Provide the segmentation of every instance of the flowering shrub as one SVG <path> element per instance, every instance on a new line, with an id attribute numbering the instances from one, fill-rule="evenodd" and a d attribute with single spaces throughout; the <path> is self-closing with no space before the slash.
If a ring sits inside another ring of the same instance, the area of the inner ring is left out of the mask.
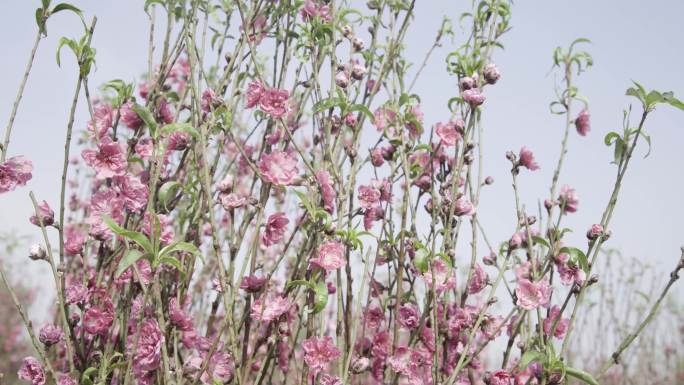
<path id="1" fill-rule="evenodd" d="M 550 111 L 565 117 L 564 135 L 548 196 L 541 196 L 545 209 L 537 218 L 519 203 L 526 175 L 542 168 L 528 147 L 508 152 L 515 205 L 510 237 L 492 245 L 478 216 L 480 191 L 495 182 L 482 172 L 482 141 L 488 93 L 505 74 L 494 63 L 494 54 L 512 19 L 508 1 L 482 0 L 465 16 L 468 38 L 447 57 L 447 71 L 455 79 L 447 117 L 424 116 L 418 95 L 412 93 L 408 74 L 402 46 L 416 0 L 371 0 L 363 11 L 337 1 L 214 1 L 146 0 L 144 9 L 150 17 L 151 42 L 159 29 L 157 13 L 167 15 L 162 47 L 151 46 L 147 73 L 137 85 L 114 79 L 103 85 L 101 94 L 91 99 L 87 81 L 97 54 L 90 44 L 96 25 L 73 6 L 44 0 L 36 13 L 38 32 L 34 54 L 51 16 L 66 10 L 80 17 L 85 27 L 83 39 L 59 41 L 77 57 L 79 75 L 67 129 L 59 204 L 53 207 L 29 194 L 36 210 L 26 218 L 39 229 L 44 244 L 31 247 L 30 258 L 49 264 L 54 280 L 57 307 L 52 322 L 37 331 L 23 318 L 36 355 L 24 358 L 17 377 L 33 384 L 315 384 L 561 384 L 573 380 L 596 385 L 653 318 L 684 265 L 682 258 L 657 298 L 632 332 L 619 341 L 608 357 L 595 357 L 591 365 L 569 359 L 577 320 L 595 283 L 600 252 L 611 236 L 610 223 L 635 149 L 647 141 L 646 122 L 657 106 L 684 107 L 671 92 L 648 91 L 637 82 L 627 92 L 638 105 L 636 126 L 628 110 L 622 132 L 609 132 L 603 140 L 613 149 L 617 177 L 604 211 L 588 229 L 586 245 L 569 245 L 563 220 L 581 208 L 579 194 L 561 178 L 569 135 L 591 136 L 589 104 L 572 81 L 594 63 L 579 39 L 553 53 L 553 64 L 563 79 Z M 31 162 L 22 156 L 8 157 L 12 123 L 28 75 L 27 70 L 7 129 L 0 159 L 0 193 L 24 187 L 31 177 Z M 88 96 L 89 125 L 81 132 L 76 157 L 71 151 L 75 107 L 82 91 Z M 452 30 L 443 22 L 435 44 Z M 59 242 L 54 251 L 47 232 L 57 232 Z M 461 244 L 470 244 L 470 254 L 455 253 Z M 12 295 L 14 307 L 24 316 L 22 302 Z M 87 179 L 71 179 L 70 168 Z"/>

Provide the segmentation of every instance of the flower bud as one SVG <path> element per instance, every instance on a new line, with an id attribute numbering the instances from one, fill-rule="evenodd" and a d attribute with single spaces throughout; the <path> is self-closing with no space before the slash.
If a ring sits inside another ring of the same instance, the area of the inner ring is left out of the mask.
<path id="1" fill-rule="evenodd" d="M 363 50 L 365 48 L 365 44 L 364 41 L 356 37 L 352 39 L 352 45 L 355 52 L 359 52 Z"/>
<path id="2" fill-rule="evenodd" d="M 342 88 L 346 88 L 348 86 L 349 82 L 349 78 L 344 71 L 339 71 L 335 77 L 335 81 L 336 85 Z"/>
<path id="3" fill-rule="evenodd" d="M 467 76 L 462 78 L 459 82 L 459 86 L 462 91 L 468 90 L 473 88 L 475 86 L 475 82 L 473 78 Z"/>
<path id="4" fill-rule="evenodd" d="M 365 371 L 369 368 L 370 364 L 369 358 L 365 357 L 361 357 L 356 359 L 352 362 L 351 369 L 353 373 L 357 374 L 361 373 Z"/>
<path id="5" fill-rule="evenodd" d="M 342 33 L 346 38 L 350 38 L 353 32 L 351 26 L 349 25 L 343 25 L 341 29 Z"/>
<path id="6" fill-rule="evenodd" d="M 483 72 L 485 80 L 488 84 L 494 84 L 498 81 L 501 76 L 500 72 L 499 71 L 496 66 L 492 63 L 486 65 Z"/>
<path id="7" fill-rule="evenodd" d="M 603 233 L 603 227 L 599 224 L 593 224 L 589 230 L 588 230 L 586 235 L 589 240 L 595 240 L 599 238 Z"/>
<path id="8" fill-rule="evenodd" d="M 360 80 L 366 75 L 367 71 L 366 67 L 360 64 L 354 64 L 352 68 L 352 70 L 351 74 L 352 78 L 356 80 Z"/>
<path id="9" fill-rule="evenodd" d="M 496 255 L 492 253 L 493 254 L 485 255 L 482 259 L 484 264 L 488 266 L 494 266 L 496 263 Z"/>
<path id="10" fill-rule="evenodd" d="M 494 182 L 494 178 L 491 176 L 487 176 L 485 179 L 484 183 L 487 185 L 492 185 Z"/>
<path id="11" fill-rule="evenodd" d="M 46 258 L 46 253 L 45 249 L 41 246 L 37 244 L 34 244 L 30 246 L 29 251 L 29 258 L 33 260 L 45 260 Z"/>
<path id="12" fill-rule="evenodd" d="M 555 203 L 551 200 L 550 199 L 546 199 L 544 202 L 544 205 L 547 210 L 549 210 L 553 207 Z"/>
<path id="13" fill-rule="evenodd" d="M 374 167 L 379 167 L 383 165 L 384 163 L 383 153 L 381 148 L 374 148 L 371 152 L 371 162 Z"/>

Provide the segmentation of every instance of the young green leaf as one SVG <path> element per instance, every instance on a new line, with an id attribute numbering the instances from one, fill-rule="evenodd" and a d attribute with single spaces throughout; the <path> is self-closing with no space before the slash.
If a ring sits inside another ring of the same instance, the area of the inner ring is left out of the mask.
<path id="1" fill-rule="evenodd" d="M 122 274 L 131 266 L 137 262 L 137 261 L 145 256 L 142 252 L 136 249 L 128 249 L 124 254 L 118 266 L 115 275 L 116 279 Z"/>
<path id="2" fill-rule="evenodd" d="M 136 104 L 132 106 L 132 110 L 138 114 L 140 118 L 144 121 L 150 131 L 150 135 L 156 139 L 157 135 L 158 125 L 151 112 L 144 106 L 138 105 L 140 104 Z"/>
<path id="3" fill-rule="evenodd" d="M 138 244 L 148 254 L 153 255 L 153 248 L 151 242 L 143 233 L 127 230 L 121 227 L 117 224 L 112 219 L 107 216 L 102 216 L 103 220 L 114 233 L 123 237 L 131 240 Z"/>
<path id="4" fill-rule="evenodd" d="M 592 385 L 599 385 L 599 382 L 590 374 L 584 371 L 574 368 L 570 367 L 566 367 L 566 374 L 579 380 L 587 384 Z"/>

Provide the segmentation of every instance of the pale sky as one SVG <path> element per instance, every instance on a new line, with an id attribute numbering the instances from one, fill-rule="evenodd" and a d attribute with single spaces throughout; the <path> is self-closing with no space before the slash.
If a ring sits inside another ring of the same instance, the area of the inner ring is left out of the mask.
<path id="1" fill-rule="evenodd" d="M 549 75 L 552 50 L 559 45 L 566 46 L 577 37 L 588 37 L 593 43 L 585 47 L 594 57 L 595 66 L 581 76 L 577 84 L 590 103 L 592 130 L 586 138 L 572 132 L 566 166 L 561 175 L 561 183 L 575 186 L 580 197 L 579 211 L 565 222 L 576 229 L 569 239 L 583 249 L 585 230 L 600 218 L 614 180 L 615 166 L 609 164 L 613 152 L 602 143 L 607 131 L 621 130 L 622 110 L 635 101 L 623 95 L 632 78 L 659 91 L 671 91 L 684 100 L 684 54 L 682 18 L 684 2 L 675 0 L 534 1 L 520 0 L 513 5 L 512 29 L 503 39 L 505 50 L 496 52 L 493 59 L 503 74 L 498 84 L 488 89 L 484 117 L 485 133 L 485 169 L 497 182 L 483 190 L 479 215 L 489 237 L 498 243 L 511 235 L 514 204 L 505 152 L 525 145 L 533 150 L 542 169 L 534 173 L 523 172 L 520 178 L 522 198 L 527 207 L 536 208 L 538 199 L 546 199 L 553 169 L 557 161 L 564 118 L 550 114 L 548 106 L 553 96 L 554 75 Z M 59 13 L 48 22 L 48 36 L 41 44 L 14 127 L 9 156 L 22 154 L 34 161 L 34 176 L 27 186 L 0 196 L 0 233 L 12 230 L 38 240 L 39 231 L 27 222 L 32 209 L 28 194 L 32 189 L 40 200 L 45 199 L 54 207 L 58 206 L 64 135 L 77 73 L 71 53 L 64 49 L 61 69 L 55 62 L 56 46 L 60 36 L 80 37 L 81 29 L 75 16 Z M 669 272 L 676 262 L 684 238 L 683 171 L 684 112 L 663 106 L 653 113 L 646 126 L 654 141 L 651 155 L 644 160 L 645 146 L 638 149 L 628 172 L 611 227 L 614 234 L 607 246 L 619 248 L 624 254 L 657 264 Z M 72 0 L 88 17 L 99 16 L 92 44 L 97 50 L 97 67 L 91 77 L 91 88 L 116 77 L 131 82 L 146 70 L 148 20 L 142 9 L 143 0 Z M 5 0 L 0 18 L 0 45 L 4 51 L 0 76 L 0 126 L 3 132 L 36 31 L 34 12 L 39 0 Z M 463 32 L 456 26 L 456 42 L 447 41 L 436 51 L 414 90 L 421 96 L 426 126 L 449 119 L 446 101 L 457 93 L 454 82 L 445 72 L 445 55 L 462 43 Z M 416 17 L 406 40 L 408 56 L 416 63 L 421 63 L 444 14 L 456 20 L 469 1 L 423 0 L 418 2 Z M 80 103 L 75 128 L 79 130 L 85 127 L 87 111 Z"/>

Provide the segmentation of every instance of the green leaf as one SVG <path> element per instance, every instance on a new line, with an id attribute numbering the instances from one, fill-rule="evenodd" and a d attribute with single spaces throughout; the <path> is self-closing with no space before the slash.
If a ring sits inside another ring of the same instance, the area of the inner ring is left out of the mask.
<path id="1" fill-rule="evenodd" d="M 620 135 L 616 132 L 609 132 L 604 138 L 604 142 L 606 146 L 610 146 L 615 140 L 620 139 Z"/>
<path id="2" fill-rule="evenodd" d="M 132 110 L 138 114 L 140 118 L 144 121 L 150 131 L 152 137 L 156 138 L 157 136 L 158 125 L 151 112 L 144 106 L 138 105 L 140 104 L 136 104 L 132 106 Z"/>
<path id="3" fill-rule="evenodd" d="M 103 214 L 102 219 L 110 228 L 116 234 L 133 241 L 143 248 L 146 253 L 152 255 L 154 254 L 152 245 L 149 239 L 143 234 L 138 232 L 127 230 L 121 227 L 112 220 L 112 219 Z"/>
<path id="4" fill-rule="evenodd" d="M 68 3 L 61 3 L 57 5 L 52 9 L 51 14 L 54 14 L 63 11 L 70 11 L 74 13 L 80 17 L 83 21 L 82 11 L 80 9 L 73 5 Z"/>
<path id="5" fill-rule="evenodd" d="M 415 267 L 422 273 L 426 273 L 429 268 L 429 263 L 430 255 L 426 248 L 420 248 L 416 250 L 415 256 L 412 261 Z"/>
<path id="6" fill-rule="evenodd" d="M 522 356 L 520 360 L 519 367 L 520 370 L 525 370 L 531 362 L 543 362 L 545 358 L 545 354 L 541 352 L 534 350 L 527 350 Z"/>
<path id="7" fill-rule="evenodd" d="M 204 263 L 204 259 L 199 249 L 193 244 L 186 242 L 177 242 L 163 248 L 160 252 L 160 257 L 164 257 L 173 252 L 186 252 L 198 256 Z"/>
<path id="8" fill-rule="evenodd" d="M 43 18 L 44 14 L 44 8 L 37 8 L 35 12 L 35 17 L 36 23 L 39 28 L 40 33 L 44 36 L 48 34 L 47 33 L 45 25 Z"/>
<path id="9" fill-rule="evenodd" d="M 666 92 L 662 94 L 664 99 L 664 102 L 669 104 L 674 107 L 684 111 L 684 103 L 678 99 L 674 97 L 673 93 L 671 92 Z"/>
<path id="10" fill-rule="evenodd" d="M 583 251 L 577 248 L 573 247 L 564 247 L 560 249 L 560 253 L 567 253 L 570 257 L 571 260 L 577 262 L 582 269 L 587 272 L 589 268 L 588 258 Z"/>
<path id="11" fill-rule="evenodd" d="M 532 236 L 533 241 L 536 243 L 542 244 L 543 245 L 550 249 L 550 246 L 546 239 L 540 236 Z"/>
<path id="12" fill-rule="evenodd" d="M 134 264 L 141 258 L 145 256 L 142 252 L 136 249 L 128 249 L 124 254 L 117 268 L 115 275 L 116 278 L 120 277 L 128 268 Z"/>
<path id="13" fill-rule="evenodd" d="M 350 107 L 351 112 L 352 111 L 360 111 L 365 114 L 368 118 L 372 120 L 374 117 L 373 113 L 368 109 L 368 107 L 362 104 L 355 104 Z"/>
<path id="14" fill-rule="evenodd" d="M 80 48 L 78 44 L 75 40 L 64 37 L 60 38 L 57 50 L 56 57 L 57 64 L 61 67 L 61 50 L 64 45 L 67 45 L 72 51 L 78 60 L 80 53 Z"/>
<path id="15" fill-rule="evenodd" d="M 168 181 L 162 185 L 158 192 L 160 202 L 165 209 L 168 209 L 168 205 L 171 201 L 177 197 L 178 190 L 182 187 L 180 183 L 176 181 Z"/>
<path id="16" fill-rule="evenodd" d="M 313 113 L 315 113 L 323 111 L 331 108 L 335 106 L 337 99 L 333 97 L 332 97 L 321 100 L 314 104 L 313 109 Z"/>
<path id="17" fill-rule="evenodd" d="M 171 123 L 163 126 L 160 133 L 165 135 L 170 134 L 174 132 L 186 132 L 196 139 L 200 136 L 199 131 L 189 123 Z"/>
<path id="18" fill-rule="evenodd" d="M 570 367 L 566 367 L 566 374 L 579 380 L 587 384 L 592 385 L 599 385 L 599 382 L 590 374 L 584 371 L 574 368 Z"/>
<path id="19" fill-rule="evenodd" d="M 314 301 L 313 314 L 319 313 L 321 311 L 326 307 L 328 300 L 328 290 L 327 286 L 325 282 L 319 282 L 314 289 Z"/>
<path id="20" fill-rule="evenodd" d="M 152 5 L 156 4 L 160 5 L 165 8 L 166 5 L 164 1 L 162 0 L 146 0 L 144 6 L 144 11 L 149 14 L 149 9 Z"/>
<path id="21" fill-rule="evenodd" d="M 167 256 L 158 259 L 157 264 L 158 265 L 162 265 L 164 264 L 172 266 L 178 270 L 182 275 L 185 275 L 181 262 L 177 259 L 173 257 Z"/>

